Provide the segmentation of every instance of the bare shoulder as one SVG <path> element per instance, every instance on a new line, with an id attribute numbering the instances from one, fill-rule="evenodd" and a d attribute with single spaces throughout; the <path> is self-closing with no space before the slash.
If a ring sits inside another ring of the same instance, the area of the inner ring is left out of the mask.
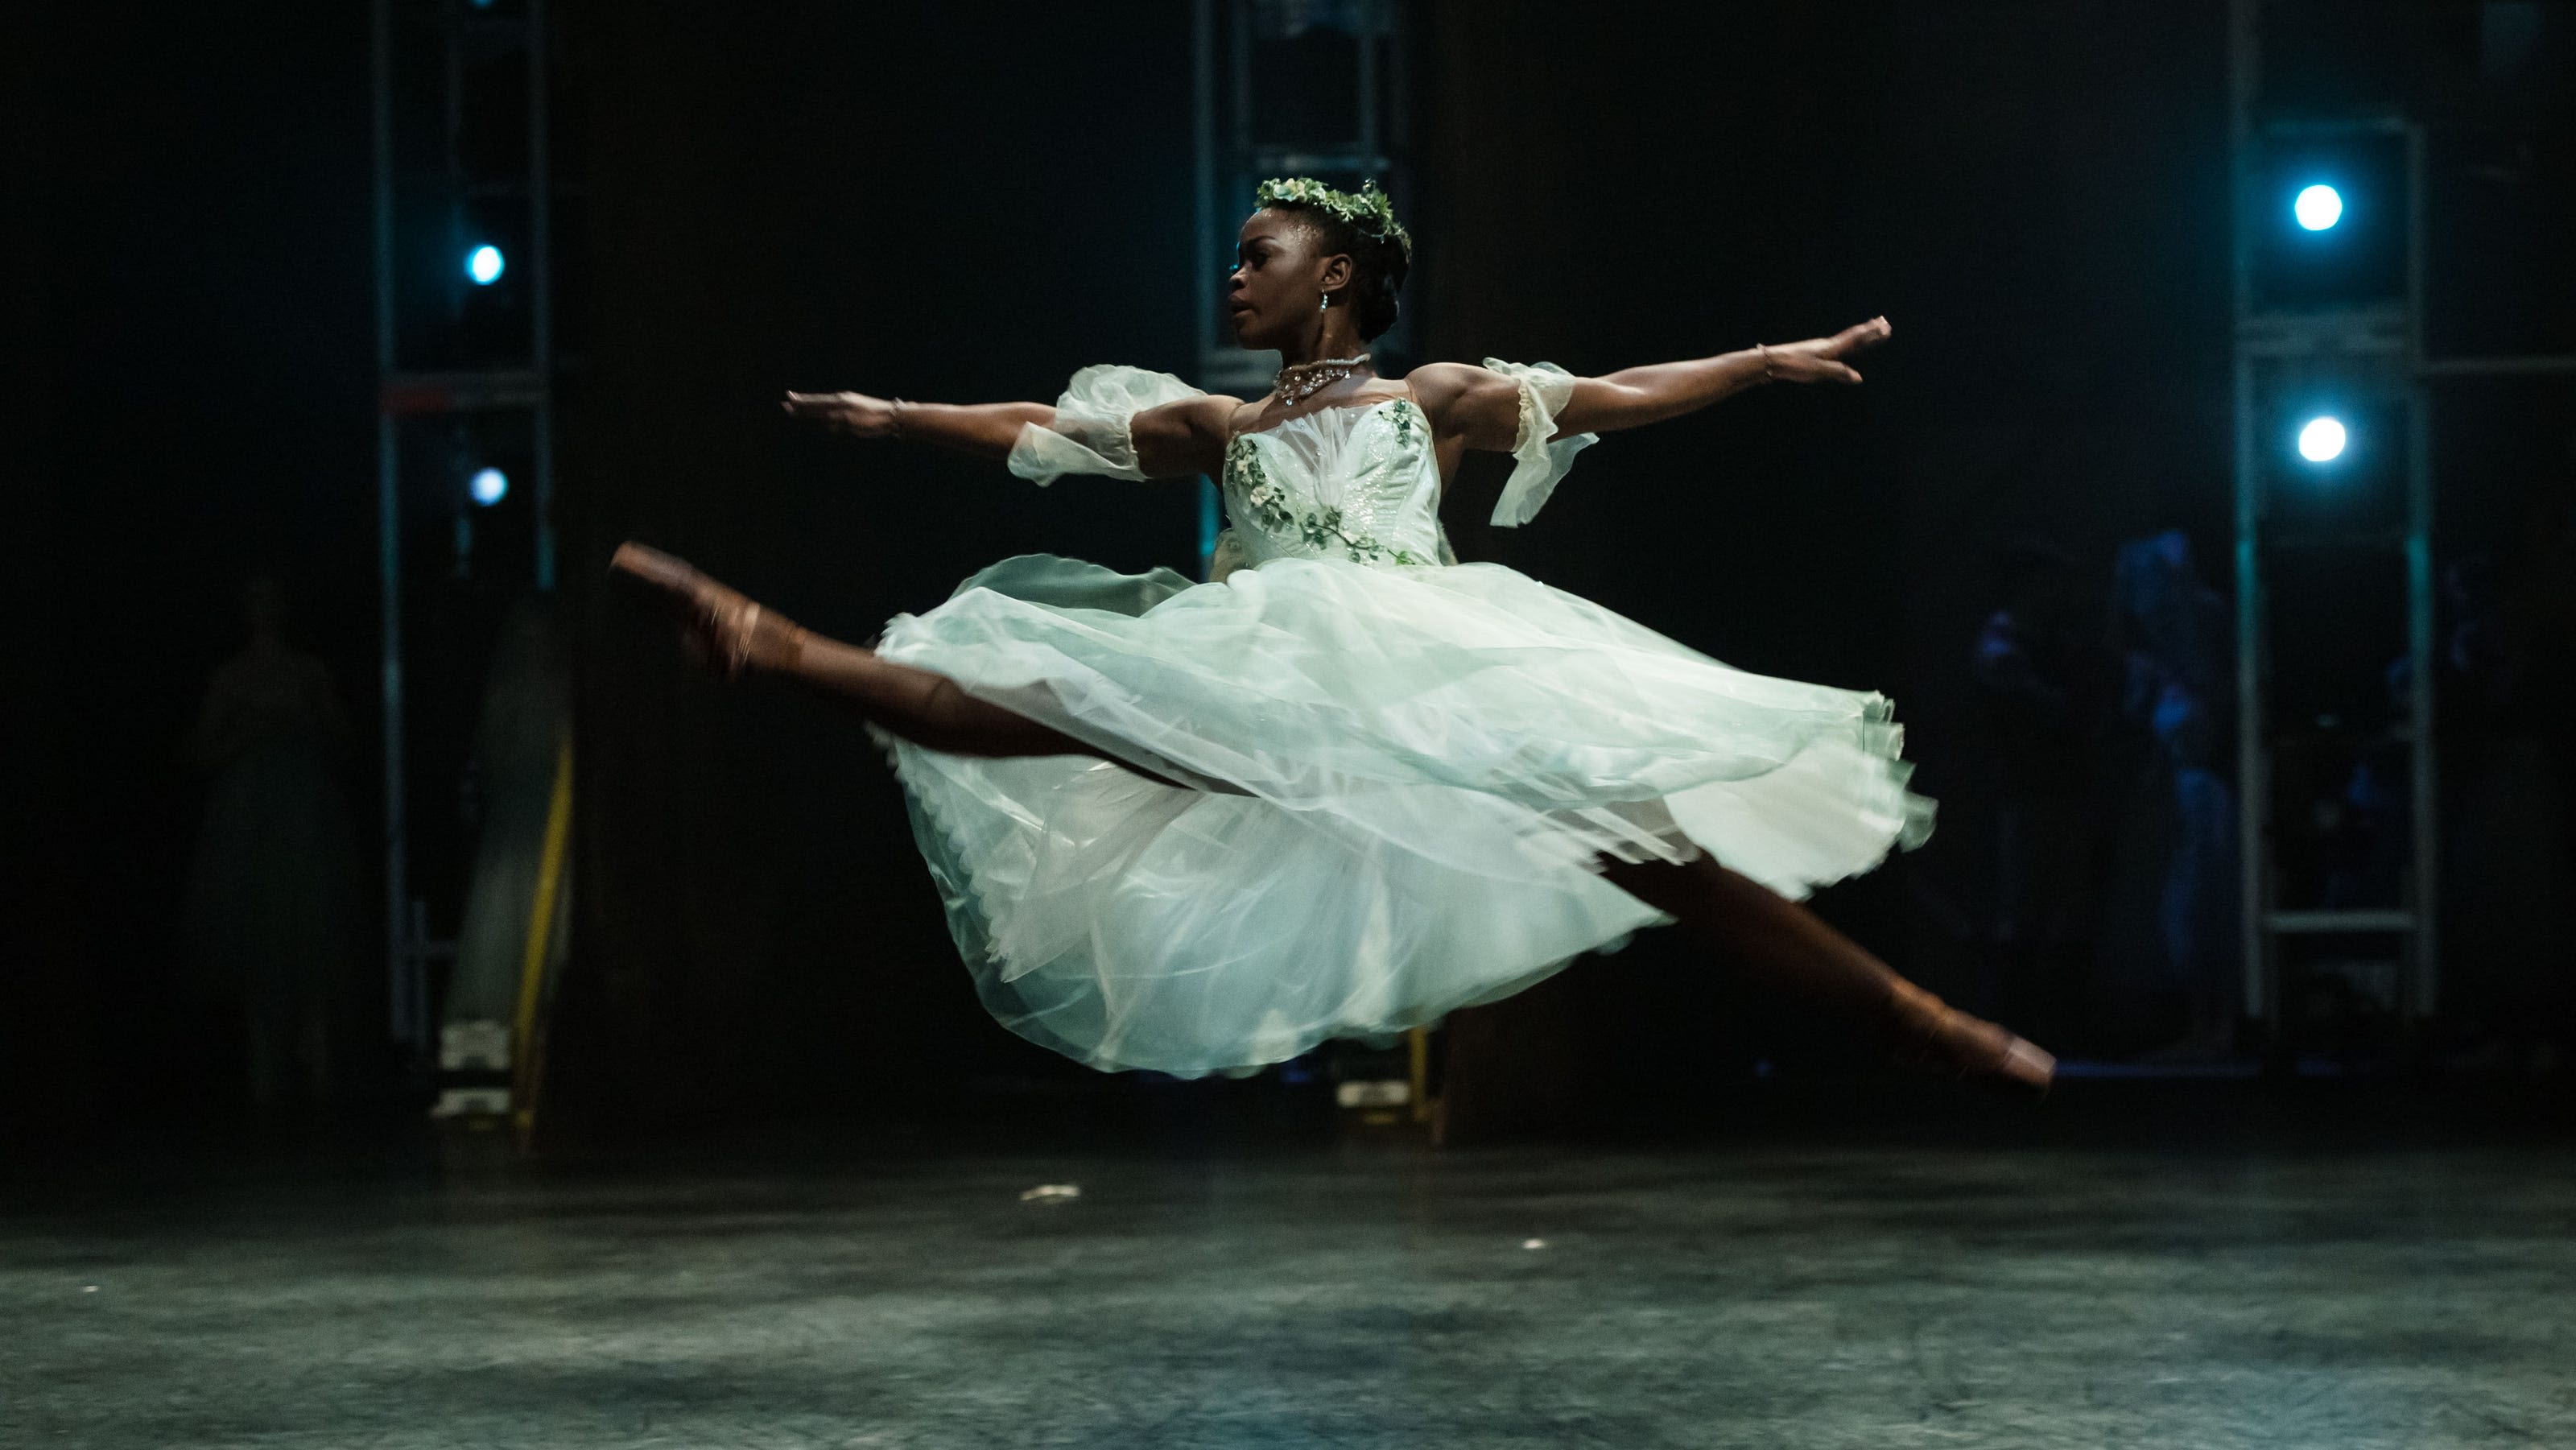
<path id="1" fill-rule="evenodd" d="M 1128 429 L 1144 476 L 1155 479 L 1210 472 L 1223 449 L 1232 418 L 1241 405 L 1237 399 L 1220 395 L 1193 395 L 1138 412 L 1129 420 Z"/>
<path id="2" fill-rule="evenodd" d="M 1514 380 L 1481 366 L 1453 362 L 1425 364 L 1406 376 L 1421 409 L 1439 435 L 1464 439 L 1471 448 L 1509 448 L 1517 421 L 1518 389 Z"/>
<path id="3" fill-rule="evenodd" d="M 1140 434 L 1148 433 L 1203 437 L 1222 437 L 1242 404 L 1241 400 L 1226 395 L 1204 394 L 1181 399 L 1146 410 L 1136 415 L 1130 426 Z"/>
<path id="4" fill-rule="evenodd" d="M 1418 402 L 1426 411 L 1435 413 L 1497 376 L 1484 368 L 1471 364 L 1451 362 L 1436 362 L 1422 365 L 1407 373 L 1404 380 Z"/>
<path id="5" fill-rule="evenodd" d="M 1226 394 L 1208 394 L 1192 401 L 1190 421 L 1193 433 L 1201 438 L 1220 442 L 1231 434 L 1235 419 L 1246 405 L 1242 399 Z"/>
<path id="6" fill-rule="evenodd" d="M 1276 395 L 1272 393 L 1250 400 L 1224 399 L 1230 406 L 1225 416 L 1223 430 L 1229 436 L 1257 425 L 1263 413 L 1271 404 Z"/>

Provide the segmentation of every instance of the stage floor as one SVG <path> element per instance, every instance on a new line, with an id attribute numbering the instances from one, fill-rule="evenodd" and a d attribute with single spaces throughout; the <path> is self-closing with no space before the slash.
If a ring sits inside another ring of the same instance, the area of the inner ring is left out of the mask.
<path id="1" fill-rule="evenodd" d="M 2403 1447 L 2576 1445 L 2576 1159 L 2554 1145 L 2439 1150 L 1768 1145 L 1627 1151 L 1311 1147 L 1183 1159 L 1161 1151 L 909 1151 L 753 1167 L 655 1164 L 503 1176 L 233 1165 L 137 1196 L 125 1188 L 12 1189 L 0 1248 L 0 1443 L 52 1447 L 1093 1447 L 1944 1446 Z M 1078 1199 L 1023 1202 L 1025 1189 L 1077 1183 Z"/>

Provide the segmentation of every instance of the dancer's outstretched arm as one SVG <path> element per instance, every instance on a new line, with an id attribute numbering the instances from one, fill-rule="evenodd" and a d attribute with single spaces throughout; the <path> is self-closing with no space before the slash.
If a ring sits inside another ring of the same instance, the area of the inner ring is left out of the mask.
<path id="1" fill-rule="evenodd" d="M 791 416 L 856 437 L 919 441 L 994 460 L 1008 457 L 1024 425 L 1053 428 L 1057 413 L 1052 405 L 1030 402 L 975 404 L 923 403 L 851 392 L 803 393 L 790 391 L 781 406 Z M 1214 395 L 1184 400 L 1137 412 L 1129 424 L 1139 463 L 1149 478 L 1182 477 L 1215 472 L 1221 463 L 1230 418 L 1241 405 L 1237 399 Z"/>
<path id="2" fill-rule="evenodd" d="M 1760 347 L 1699 359 L 1641 366 L 1575 381 L 1570 402 L 1557 414 L 1558 436 L 1632 428 L 1686 414 L 1750 387 L 1769 381 L 1858 384 L 1862 376 L 1844 360 L 1886 340 L 1892 328 L 1882 316 L 1827 337 Z M 1512 379 L 1475 365 L 1444 363 L 1417 368 L 1406 379 L 1438 435 L 1462 440 L 1467 448 L 1509 451 L 1516 441 L 1519 418 L 1518 384 Z"/>
<path id="3" fill-rule="evenodd" d="M 853 437 L 897 439 L 922 442 L 996 460 L 1007 457 L 1023 425 L 1050 427 L 1056 413 L 1052 405 L 1030 402 L 975 404 L 923 403 L 851 392 L 806 393 L 789 391 L 781 405 L 788 415 Z"/>

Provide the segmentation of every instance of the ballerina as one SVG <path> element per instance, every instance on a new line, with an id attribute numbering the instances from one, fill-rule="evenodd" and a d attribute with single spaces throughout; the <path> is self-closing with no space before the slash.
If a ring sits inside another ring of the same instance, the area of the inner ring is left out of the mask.
<path id="1" fill-rule="evenodd" d="M 1471 448 L 1514 456 L 1493 522 L 1525 524 L 1597 434 L 1673 418 L 1766 382 L 1858 384 L 1850 359 L 1891 335 L 1882 317 L 1825 337 L 1580 378 L 1546 363 L 1427 364 L 1393 380 L 1373 369 L 1366 345 L 1394 322 L 1412 242 L 1373 183 L 1353 195 L 1298 177 L 1262 183 L 1240 235 L 1227 306 L 1237 341 L 1284 357 L 1275 388 L 1248 403 L 1134 367 L 1085 367 L 1055 403 L 935 404 L 849 392 L 787 394 L 787 413 L 854 437 L 930 443 L 997 460 L 1041 486 L 1067 473 L 1220 480 L 1230 520 L 1204 584 L 1164 568 L 1133 576 L 1046 554 L 1009 558 L 969 578 L 937 609 L 895 617 L 872 648 L 816 635 L 669 556 L 629 542 L 612 565 L 667 597 L 696 650 L 723 674 L 781 674 L 854 706 L 891 760 L 958 946 L 987 1008 L 1010 1030 L 1097 1068 L 1242 1074 L 1340 1036 L 1381 1037 L 1517 991 L 1643 927 L 1675 923 L 1757 981 L 1873 1029 L 1895 1059 L 2000 1085 L 2044 1091 L 2055 1061 L 2011 1032 L 1945 1006 L 1795 902 L 1929 836 L 1933 803 L 1913 793 L 1886 697 L 1742 672 L 1505 566 L 1457 562 L 1437 519 L 1442 487 Z"/>

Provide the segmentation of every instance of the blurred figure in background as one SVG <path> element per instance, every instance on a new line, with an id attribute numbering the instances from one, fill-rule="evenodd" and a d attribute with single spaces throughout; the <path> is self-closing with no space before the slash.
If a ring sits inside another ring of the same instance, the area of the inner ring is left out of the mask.
<path id="1" fill-rule="evenodd" d="M 286 596 L 276 579 L 251 579 L 243 594 L 249 642 L 214 673 L 186 747 L 193 763 L 211 778 L 188 881 L 185 918 L 193 958 L 212 997 L 235 1005 L 243 1016 L 250 1102 L 258 1109 L 324 1105 L 346 1078 L 361 954 L 356 842 L 340 777 L 352 732 L 329 671 L 320 660 L 285 642 Z"/>
<path id="2" fill-rule="evenodd" d="M 2107 754 L 2127 763 L 2121 843 L 2104 943 L 2115 954 L 2123 943 L 2152 943 L 2154 952 L 2114 955 L 2112 969 L 2133 996 L 2180 993 L 2185 1011 L 2184 1034 L 2146 1059 L 2174 1063 L 2216 1059 L 2232 1049 L 2234 996 L 2238 989 L 2239 870 L 2235 797 L 2217 762 L 2233 735 L 2231 620 L 2225 599 L 2199 579 L 2186 535 L 2170 530 L 2122 544 L 2117 563 L 2111 637 L 2123 678 L 2119 712 L 2128 749 Z"/>
<path id="3" fill-rule="evenodd" d="M 1993 562 L 2001 604 L 1980 627 L 1971 662 L 2001 766 L 1995 805 L 1993 903 L 1986 930 L 2007 1011 L 2043 1035 L 2071 1033 L 2093 925 L 2091 891 L 2096 845 L 2090 787 L 2100 712 L 2101 653 L 2074 619 L 2073 564 L 2047 544 L 2020 543 L 2000 552 Z"/>

